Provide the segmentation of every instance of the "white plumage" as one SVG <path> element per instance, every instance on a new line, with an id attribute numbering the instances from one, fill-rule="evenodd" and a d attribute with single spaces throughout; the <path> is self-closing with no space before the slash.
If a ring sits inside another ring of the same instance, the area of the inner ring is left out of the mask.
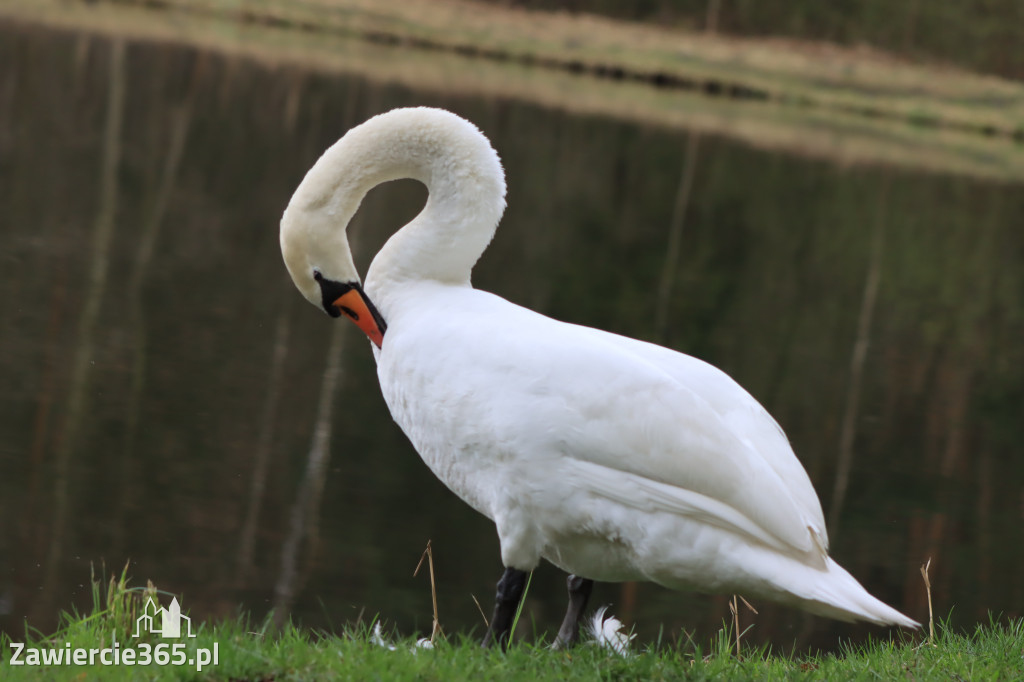
<path id="1" fill-rule="evenodd" d="M 476 127 L 447 111 L 421 108 L 390 111 L 352 129 L 317 162 L 298 188 L 282 219 L 281 242 L 286 264 L 299 289 L 315 304 L 352 313 L 366 332 L 377 311 L 387 326 L 380 349 L 375 346 L 381 390 L 394 418 L 432 471 L 457 495 L 496 523 L 504 565 L 531 571 L 543 557 L 570 573 L 601 581 L 648 580 L 673 588 L 761 595 L 831 617 L 914 627 L 918 624 L 868 594 L 855 579 L 828 557 L 828 541 L 822 509 L 809 479 L 779 426 L 755 399 L 723 372 L 700 360 L 649 343 L 554 320 L 472 287 L 469 273 L 493 235 L 504 206 L 504 176 L 497 155 Z M 378 183 L 407 176 L 427 185 L 430 195 L 423 211 L 389 240 L 371 264 L 361 298 L 369 309 L 332 306 L 336 292 L 360 287 L 344 230 L 366 192 Z"/>

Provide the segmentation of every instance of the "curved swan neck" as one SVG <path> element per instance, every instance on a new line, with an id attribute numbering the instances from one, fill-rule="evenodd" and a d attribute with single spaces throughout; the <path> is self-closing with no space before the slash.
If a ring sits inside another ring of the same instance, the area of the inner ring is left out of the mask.
<path id="1" fill-rule="evenodd" d="M 470 271 L 490 241 L 505 206 L 505 180 L 499 159 L 485 136 L 474 125 L 446 111 L 427 108 L 397 109 L 375 117 L 351 130 L 323 154 L 297 189 L 282 220 L 282 245 L 289 268 L 317 268 L 327 277 L 341 281 L 356 276 L 344 231 L 366 193 L 376 185 L 395 179 L 410 178 L 426 184 L 430 196 L 421 214 L 391 237 L 371 264 L 367 277 L 367 291 L 393 281 L 429 279 L 453 283 L 469 283 Z M 313 258 L 330 259 L 326 263 L 313 262 Z"/>

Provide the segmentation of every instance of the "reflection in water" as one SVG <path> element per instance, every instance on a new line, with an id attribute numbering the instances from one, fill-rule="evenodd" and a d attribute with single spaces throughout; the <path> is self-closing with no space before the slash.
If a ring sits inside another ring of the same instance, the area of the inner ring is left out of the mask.
<path id="1" fill-rule="evenodd" d="M 883 179 L 878 196 L 878 211 L 874 218 L 868 263 L 849 368 L 849 377 L 841 426 L 832 498 L 827 517 L 829 533 L 833 537 L 839 535 L 839 524 L 853 460 L 853 449 L 861 403 L 860 399 L 879 285 L 884 248 L 886 221 L 885 213 L 890 186 L 887 173 L 883 170 Z"/>
<path id="2" fill-rule="evenodd" d="M 69 383 L 68 399 L 63 428 L 56 448 L 53 479 L 54 486 L 49 544 L 43 575 L 41 595 L 37 608 L 44 613 L 52 610 L 58 570 L 61 564 L 66 542 L 66 529 L 68 525 L 71 467 L 74 456 L 84 456 L 80 442 L 83 421 L 92 397 L 89 392 L 101 303 L 106 292 L 111 248 L 119 196 L 118 172 L 121 161 L 125 91 L 124 42 L 116 39 L 109 44 L 109 70 L 105 121 L 99 179 L 99 199 L 92 230 L 87 286 L 77 330 L 73 368 Z"/>
<path id="3" fill-rule="evenodd" d="M 700 132 L 690 132 L 687 136 L 687 142 L 682 171 L 669 226 L 665 260 L 661 271 L 655 315 L 655 339 L 660 344 L 669 344 L 668 333 L 669 318 L 668 312 L 672 298 L 675 275 L 678 270 L 684 223 L 690 201 L 694 178 L 696 174 Z"/>
<path id="4" fill-rule="evenodd" d="M 302 543 L 306 540 L 308 561 L 306 565 L 310 567 L 317 556 L 320 541 L 319 524 L 320 507 L 330 452 L 334 398 L 341 379 L 342 369 L 341 362 L 345 336 L 339 324 L 333 326 L 316 412 L 316 419 L 305 472 L 290 514 L 288 530 L 282 546 L 280 571 L 274 591 L 274 619 L 277 626 L 282 626 L 288 619 L 298 590 L 303 582 L 300 578 L 298 562 Z"/>
<path id="5" fill-rule="evenodd" d="M 239 587 L 248 586 L 252 574 L 256 534 L 270 467 L 270 461 L 277 420 L 278 406 L 281 396 L 282 377 L 288 352 L 290 335 L 289 306 L 285 306 L 278 315 L 271 364 L 259 429 L 259 437 L 254 448 L 252 474 L 245 515 L 240 534 L 236 573 L 236 580 Z"/>
<path id="6" fill-rule="evenodd" d="M 509 210 L 475 275 L 475 284 L 558 318 L 666 343 L 723 367 L 762 401 L 784 427 L 831 514 L 833 555 L 879 597 L 919 619 L 926 614 L 919 567 L 929 556 L 937 609 L 966 624 L 992 610 L 1019 617 L 1024 588 L 1016 573 L 1024 555 L 1020 404 L 1024 398 L 1024 238 L 1018 228 L 1024 197 L 1017 186 L 871 167 L 848 167 L 758 151 L 707 135 L 697 136 L 611 120 L 565 114 L 507 100 L 448 97 L 180 49 L 6 28 L 1 42 L 0 213 L 6 217 L 0 303 L 4 411 L 0 409 L 0 513 L 12 521 L 0 527 L 0 612 L 5 630 L 52 626 L 56 608 L 87 604 L 89 563 L 119 566 L 130 556 L 134 579 L 176 592 L 196 616 L 234 615 L 239 603 L 260 617 L 278 598 L 305 624 L 331 626 L 378 613 L 405 632 L 431 630 L 431 592 L 411 571 L 430 538 L 446 631 L 483 630 L 473 596 L 488 604 L 500 569 L 494 529 L 436 482 L 391 421 L 377 390 L 371 353 L 349 352 L 333 408 L 322 397 L 346 334 L 360 334 L 301 304 L 281 264 L 277 219 L 307 168 L 351 125 L 385 109 L 412 104 L 442 105 L 479 124 L 503 157 L 509 180 Z M 697 629 L 700 640 L 729 615 L 727 598 L 678 594 L 641 584 L 634 591 L 599 585 L 592 601 L 626 608 L 643 636 Z M 402 181 L 369 194 L 359 214 L 357 262 L 363 268 L 388 234 L 415 214 L 425 198 L 418 184 Z M 564 605 L 564 578 L 547 566 L 532 581 L 528 607 L 539 632 L 553 632 Z M 758 603 L 751 637 L 790 646 L 804 622 L 793 610 Z M 837 633 L 858 637 L 875 630 L 814 620 L 811 643 L 832 647 Z M 333 435 L 311 462 L 312 437 Z"/>
<path id="7" fill-rule="evenodd" d="M 123 554 L 127 540 L 124 535 L 125 519 L 132 505 L 133 477 L 127 473 L 136 465 L 137 452 L 136 447 L 141 404 L 144 397 L 147 372 L 147 359 L 146 312 L 143 299 L 143 291 L 168 209 L 168 203 L 174 188 L 191 120 L 197 80 L 193 79 L 187 93 L 179 104 L 171 105 L 169 120 L 169 138 L 163 156 L 163 166 L 155 185 L 155 196 L 139 228 L 139 237 L 127 290 L 132 352 L 131 384 L 125 419 L 123 453 L 118 468 L 121 474 L 117 482 L 120 504 L 114 528 L 114 555 Z"/>

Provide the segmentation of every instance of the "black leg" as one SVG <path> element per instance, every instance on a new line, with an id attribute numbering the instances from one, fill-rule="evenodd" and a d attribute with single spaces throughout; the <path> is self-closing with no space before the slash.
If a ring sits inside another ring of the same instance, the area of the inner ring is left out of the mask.
<path id="1" fill-rule="evenodd" d="M 494 612 L 487 632 L 482 643 L 484 648 L 488 648 L 497 643 L 504 649 L 508 646 L 508 639 L 516 611 L 523 594 L 527 573 L 513 568 L 506 568 L 497 585 L 496 599 Z"/>
<path id="2" fill-rule="evenodd" d="M 554 645 L 558 649 L 567 649 L 573 646 L 578 642 L 580 621 L 585 609 L 593 587 L 593 581 L 574 575 L 569 575 L 567 581 L 569 600 L 568 608 Z"/>

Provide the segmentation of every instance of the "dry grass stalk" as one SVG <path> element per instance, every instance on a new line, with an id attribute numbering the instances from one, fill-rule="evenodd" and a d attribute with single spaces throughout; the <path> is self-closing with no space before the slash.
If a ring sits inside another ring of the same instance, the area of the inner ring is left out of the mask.
<path id="1" fill-rule="evenodd" d="M 490 628 L 489 620 L 486 615 L 485 612 L 481 606 L 475 595 L 471 594 L 471 598 L 472 598 L 480 613 L 484 621 L 485 627 Z"/>
<path id="2" fill-rule="evenodd" d="M 929 572 L 931 559 L 929 558 L 927 562 L 921 566 L 920 570 L 926 588 L 929 616 L 929 637 L 928 642 L 930 646 L 935 646 L 934 641 L 935 632 L 934 631 L 934 623 L 933 610 Z"/>
<path id="3" fill-rule="evenodd" d="M 416 577 L 422 565 L 425 557 L 427 559 L 430 576 L 433 613 L 433 622 L 432 631 L 430 639 L 431 644 L 434 644 L 436 639 L 439 635 L 443 635 L 439 620 L 435 575 L 432 554 L 432 547 L 431 540 L 428 539 L 425 549 L 413 573 L 413 577 Z"/>
<path id="4" fill-rule="evenodd" d="M 737 599 L 741 600 L 746 607 L 755 615 L 758 614 L 757 610 L 744 598 L 740 595 L 734 594 L 729 604 L 730 610 L 733 616 L 733 620 L 735 635 L 736 655 L 739 660 L 741 657 L 741 638 L 742 634 L 740 628 Z"/>

